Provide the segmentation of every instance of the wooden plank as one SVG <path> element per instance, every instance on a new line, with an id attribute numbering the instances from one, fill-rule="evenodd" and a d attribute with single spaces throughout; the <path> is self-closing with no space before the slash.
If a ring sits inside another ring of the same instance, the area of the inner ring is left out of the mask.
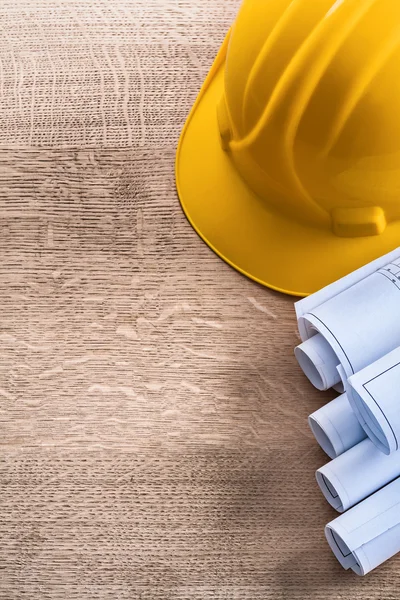
<path id="1" fill-rule="evenodd" d="M 257 286 L 225 265 L 200 241 L 183 216 L 174 187 L 174 152 L 183 122 L 239 4 L 238 0 L 2 0 L 0 11 L 0 329 L 1 509 L 0 598 L 6 600 L 206 599 L 397 599 L 400 579 L 397 559 L 392 561 L 364 582 L 341 571 L 323 539 L 323 526 L 335 515 L 323 500 L 314 481 L 314 470 L 326 460 L 309 433 L 305 417 L 329 398 L 312 389 L 294 363 L 293 348 L 298 340 L 292 300 Z"/>

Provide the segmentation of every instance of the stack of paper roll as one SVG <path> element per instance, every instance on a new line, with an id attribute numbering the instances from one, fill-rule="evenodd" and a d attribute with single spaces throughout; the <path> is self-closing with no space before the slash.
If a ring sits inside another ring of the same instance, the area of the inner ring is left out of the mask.
<path id="1" fill-rule="evenodd" d="M 316 472 L 318 484 L 325 498 L 341 515 L 326 526 L 325 534 L 332 551 L 345 569 L 351 569 L 359 575 L 365 575 L 400 551 L 400 248 L 295 304 L 302 344 L 295 349 L 296 358 L 308 379 L 319 390 L 336 389 L 341 395 L 309 416 L 309 424 L 316 439 L 331 460 Z"/>

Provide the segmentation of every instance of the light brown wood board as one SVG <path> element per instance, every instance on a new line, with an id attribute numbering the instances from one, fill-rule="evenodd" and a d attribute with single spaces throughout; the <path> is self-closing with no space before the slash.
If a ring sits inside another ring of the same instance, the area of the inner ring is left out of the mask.
<path id="1" fill-rule="evenodd" d="M 313 472 L 327 460 L 308 430 L 306 418 L 329 397 L 312 389 L 296 365 L 292 351 L 298 339 L 292 299 L 259 287 L 224 264 L 201 242 L 182 214 L 174 186 L 174 156 L 180 129 L 240 3 L 235 0 L 2 0 L 0 7 L 0 395 L 1 443 L 0 517 L 0 599 L 5 600 L 168 600 L 300 600 L 400 599 L 400 559 L 395 559 L 364 580 L 343 571 L 331 554 L 323 536 L 324 525 L 335 516 L 318 491 Z"/>

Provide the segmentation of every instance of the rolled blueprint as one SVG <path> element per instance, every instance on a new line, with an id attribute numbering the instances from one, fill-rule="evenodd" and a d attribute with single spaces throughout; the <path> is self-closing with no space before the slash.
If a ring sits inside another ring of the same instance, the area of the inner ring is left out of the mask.
<path id="1" fill-rule="evenodd" d="M 318 334 L 304 342 L 295 349 L 295 355 L 304 373 L 315 387 L 320 390 L 327 390 L 338 384 L 341 380 L 338 370 L 339 360 L 329 344 L 322 335 Z"/>
<path id="2" fill-rule="evenodd" d="M 366 434 L 359 422 L 351 407 L 346 394 L 343 394 L 327 404 L 309 416 L 309 425 L 318 443 L 328 456 L 333 459 L 339 456 L 366 438 Z"/>
<path id="3" fill-rule="evenodd" d="M 320 374 L 321 369 L 319 364 L 321 343 L 318 333 L 328 343 L 338 362 L 338 370 L 345 390 L 348 378 L 399 346 L 400 336 L 400 248 L 393 252 L 320 291 L 316 294 L 297 303 L 296 307 L 299 329 L 303 342 L 308 341 L 308 358 L 312 361 L 311 355 L 319 357 L 314 364 L 314 373 Z M 302 345 L 296 350 L 296 357 L 303 359 Z M 309 377 L 311 371 L 309 363 L 306 363 L 306 373 Z M 320 389 L 323 382 L 321 377 L 317 379 Z M 332 373 L 332 359 L 329 363 L 329 372 Z M 327 384 L 332 383 L 332 379 L 327 379 Z M 299 364 L 304 368 L 305 362 Z"/>
<path id="4" fill-rule="evenodd" d="M 353 376 L 349 380 L 349 400 L 356 415 L 372 442 L 385 454 L 396 452 L 400 449 L 400 347 L 393 351 Z"/>
<path id="5" fill-rule="evenodd" d="M 392 483 L 337 518 L 327 525 L 325 529 L 326 538 L 333 552 L 338 560 L 345 569 L 352 569 L 357 575 L 365 575 L 392 557 L 400 551 L 400 478 Z"/>
<path id="6" fill-rule="evenodd" d="M 316 471 L 316 476 L 318 484 L 327 501 L 338 511 L 342 512 L 355 505 L 400 476 L 400 452 L 396 452 L 389 456 L 384 456 L 368 438 Z"/>

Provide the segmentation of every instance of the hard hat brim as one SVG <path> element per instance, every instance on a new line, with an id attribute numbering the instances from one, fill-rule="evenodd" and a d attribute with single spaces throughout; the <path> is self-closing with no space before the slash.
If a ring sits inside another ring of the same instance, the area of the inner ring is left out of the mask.
<path id="1" fill-rule="evenodd" d="M 309 227 L 270 210 L 264 201 L 256 196 L 246 184 L 237 171 L 227 152 L 222 149 L 217 119 L 217 106 L 224 92 L 224 71 L 227 43 L 226 39 L 204 84 L 182 132 L 178 147 L 176 161 L 176 182 L 178 194 L 186 217 L 199 235 L 216 254 L 238 271 L 259 283 L 280 292 L 297 296 L 306 296 L 399 246 L 399 228 L 390 224 L 383 235 L 374 237 L 350 238 L 338 237 L 328 230 Z"/>

